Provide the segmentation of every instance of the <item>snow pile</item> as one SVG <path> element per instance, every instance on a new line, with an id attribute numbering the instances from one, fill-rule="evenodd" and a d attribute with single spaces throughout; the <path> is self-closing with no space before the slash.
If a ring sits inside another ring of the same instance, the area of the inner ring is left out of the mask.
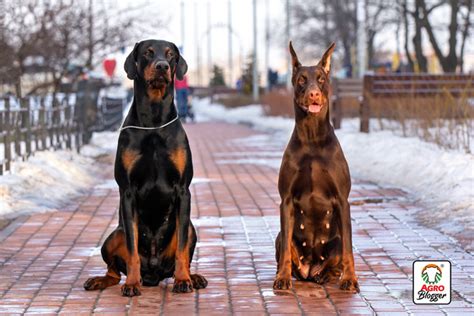
<path id="1" fill-rule="evenodd" d="M 115 152 L 117 133 L 104 132 L 94 134 L 90 145 L 86 145 L 81 149 L 83 154 L 78 154 L 74 151 L 44 151 L 36 152 L 27 162 L 16 162 L 12 164 L 12 173 L 0 176 L 0 216 L 13 217 L 27 213 L 56 209 L 66 204 L 74 197 L 84 193 L 103 181 L 101 175 L 103 171 L 101 165 L 94 162 L 94 158 Z"/>
<path id="2" fill-rule="evenodd" d="M 436 211 L 431 215 L 440 219 L 448 217 L 465 224 L 473 221 L 474 181 L 473 155 L 453 150 L 442 150 L 435 145 L 413 137 L 400 137 L 389 131 L 377 131 L 366 134 L 358 132 L 359 123 L 357 119 L 343 120 L 342 129 L 336 131 L 337 135 L 349 164 L 351 172 L 354 177 L 361 178 L 376 182 L 382 185 L 389 185 L 404 188 L 415 194 L 425 205 L 432 206 Z M 293 129 L 294 119 L 275 117 L 265 117 L 261 106 L 255 105 L 233 109 L 227 109 L 223 106 L 218 104 L 211 104 L 208 99 L 195 100 L 194 107 L 198 120 L 212 119 L 235 123 L 249 124 L 260 130 L 279 131 L 275 136 L 276 141 L 280 141 L 282 151 L 286 144 Z M 278 168 L 280 163 L 273 163 L 268 165 Z"/>
<path id="3" fill-rule="evenodd" d="M 82 147 L 81 150 L 81 154 L 88 157 L 95 158 L 99 157 L 103 155 L 111 154 L 115 153 L 117 146 L 119 133 L 114 131 L 115 132 L 109 131 L 106 131 L 98 133 L 94 133 L 91 140 L 89 144 Z"/>
<path id="4" fill-rule="evenodd" d="M 294 121 L 287 118 L 279 117 L 264 117 L 265 113 L 261 105 L 250 105 L 242 107 L 230 108 L 226 108 L 225 106 L 218 104 L 211 104 L 208 98 L 204 99 L 197 99 L 193 105 L 193 109 L 195 109 L 196 115 L 196 121 L 201 122 L 211 120 L 225 121 L 231 123 L 249 124 L 259 129 L 275 131 L 286 130 L 292 130 Z"/>

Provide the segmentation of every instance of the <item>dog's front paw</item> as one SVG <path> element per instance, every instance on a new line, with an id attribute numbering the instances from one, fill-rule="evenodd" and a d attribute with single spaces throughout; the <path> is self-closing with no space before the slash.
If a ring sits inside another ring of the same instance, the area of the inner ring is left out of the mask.
<path id="1" fill-rule="evenodd" d="M 204 276 L 197 274 L 192 274 L 191 277 L 193 288 L 198 289 L 202 289 L 207 287 L 208 283 L 208 282 Z"/>
<path id="2" fill-rule="evenodd" d="M 188 293 L 193 291 L 193 285 L 191 279 L 185 280 L 179 280 L 175 279 L 172 291 L 175 293 Z"/>
<path id="3" fill-rule="evenodd" d="M 131 297 L 136 296 L 140 296 L 141 294 L 140 284 L 127 284 L 126 283 L 122 286 L 121 291 L 123 296 Z"/>
<path id="4" fill-rule="evenodd" d="M 340 283 L 340 289 L 346 291 L 356 292 L 359 293 L 360 291 L 358 281 L 356 277 L 354 276 L 350 277 L 344 278 L 346 277 L 341 278 Z"/>
<path id="5" fill-rule="evenodd" d="M 328 274 L 327 273 L 324 273 L 320 274 L 316 274 L 313 279 L 315 283 L 322 285 L 328 282 L 329 280 L 330 279 Z"/>
<path id="6" fill-rule="evenodd" d="M 273 287 L 276 290 L 287 290 L 292 288 L 292 284 L 291 277 L 285 277 L 277 276 L 274 282 Z"/>
<path id="7" fill-rule="evenodd" d="M 107 276 L 100 276 L 89 278 L 84 284 L 84 289 L 89 291 L 96 290 L 101 290 L 106 288 L 110 286 L 118 284 L 120 282 L 120 278 L 114 278 L 110 276 L 106 275 Z"/>

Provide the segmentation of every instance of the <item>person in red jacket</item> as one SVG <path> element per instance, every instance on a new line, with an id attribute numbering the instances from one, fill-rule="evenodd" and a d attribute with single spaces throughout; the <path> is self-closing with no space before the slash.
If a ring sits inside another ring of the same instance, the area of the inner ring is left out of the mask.
<path id="1" fill-rule="evenodd" d="M 189 87 L 187 79 L 187 76 L 184 76 L 183 80 L 181 80 L 175 79 L 176 98 L 179 116 L 182 121 L 185 121 L 187 116 L 188 116 L 188 103 Z"/>

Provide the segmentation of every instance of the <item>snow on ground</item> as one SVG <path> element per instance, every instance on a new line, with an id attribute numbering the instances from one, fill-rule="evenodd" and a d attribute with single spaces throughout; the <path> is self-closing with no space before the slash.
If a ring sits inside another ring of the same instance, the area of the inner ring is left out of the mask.
<path id="1" fill-rule="evenodd" d="M 458 151 L 441 149 L 434 144 L 425 142 L 415 137 L 400 137 L 389 131 L 377 131 L 366 134 L 358 132 L 359 123 L 357 119 L 343 120 L 342 129 L 336 131 L 339 140 L 349 164 L 352 176 L 369 180 L 382 185 L 388 185 L 400 187 L 406 189 L 424 204 L 430 206 L 428 217 L 436 221 L 439 227 L 455 233 L 460 230 L 471 227 L 474 220 L 474 178 L 473 155 Z M 253 105 L 230 109 L 218 104 L 211 104 L 208 98 L 195 101 L 193 106 L 198 121 L 215 120 L 251 125 L 258 129 L 273 132 L 273 140 L 280 143 L 280 149 L 286 144 L 295 124 L 293 119 L 278 117 L 265 117 L 261 105 Z M 272 167 L 279 168 L 281 158 L 269 157 L 265 160 L 261 156 L 254 159 L 243 158 L 233 161 L 237 163 L 248 163 L 267 164 Z M 260 139 L 254 137 L 257 149 Z M 453 220 L 461 225 L 450 225 Z M 222 161 L 227 164 L 232 161 Z M 252 141 L 246 138 L 246 142 Z M 447 218 L 451 219 L 446 223 Z"/>
<path id="2" fill-rule="evenodd" d="M 100 164 L 95 163 L 94 159 L 102 155 L 109 154 L 115 151 L 117 133 L 110 132 L 94 133 L 90 144 L 83 147 L 80 154 L 74 151 L 43 151 L 37 152 L 25 162 L 13 162 L 12 167 L 12 172 L 0 177 L 0 217 L 15 217 L 27 213 L 54 210 L 65 204 L 78 195 L 87 191 L 102 181 L 100 176 L 103 171 Z"/>

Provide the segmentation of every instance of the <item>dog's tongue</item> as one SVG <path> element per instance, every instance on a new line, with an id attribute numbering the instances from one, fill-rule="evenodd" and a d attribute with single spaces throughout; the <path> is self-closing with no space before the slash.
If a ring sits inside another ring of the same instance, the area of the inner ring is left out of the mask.
<path id="1" fill-rule="evenodd" d="M 321 105 L 309 105 L 308 111 L 312 113 L 319 113 L 322 107 Z"/>

